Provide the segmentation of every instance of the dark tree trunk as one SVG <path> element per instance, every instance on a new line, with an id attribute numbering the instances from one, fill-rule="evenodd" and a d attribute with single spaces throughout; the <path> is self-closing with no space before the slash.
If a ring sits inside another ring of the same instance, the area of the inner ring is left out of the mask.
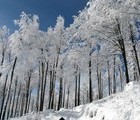
<path id="1" fill-rule="evenodd" d="M 41 79 L 40 81 L 41 77 L 40 66 L 40 62 L 39 64 L 39 78 L 38 83 L 37 94 L 36 98 L 37 96 L 36 101 L 36 110 L 38 113 L 39 109 L 39 103 L 40 91 L 40 86 L 41 84 L 40 83 Z"/>
<path id="2" fill-rule="evenodd" d="M 28 103 L 27 107 L 28 105 L 27 109 L 27 113 L 29 113 L 30 109 L 30 104 L 31 100 L 32 90 L 30 90 Z"/>
<path id="3" fill-rule="evenodd" d="M 126 82 L 127 83 L 129 83 L 130 79 L 129 81 L 129 76 L 127 63 L 126 55 L 125 50 L 122 51 L 124 62 L 125 70 Z"/>
<path id="4" fill-rule="evenodd" d="M 53 73 L 51 69 L 50 74 L 50 80 L 49 93 L 49 103 L 48 101 L 49 105 L 48 103 L 48 109 L 52 108 L 51 107 L 51 100 L 52 88 L 52 83 Z"/>
<path id="5" fill-rule="evenodd" d="M 1 66 L 3 65 L 5 56 L 5 48 L 3 46 L 2 51 L 2 55 Z"/>
<path id="6" fill-rule="evenodd" d="M 86 91 L 87 95 L 86 98 L 87 96 L 86 103 L 90 102 L 89 101 L 89 91 L 88 90 Z"/>
<path id="7" fill-rule="evenodd" d="M 93 101 L 92 92 L 92 78 L 91 65 L 92 67 L 91 58 L 91 54 L 90 56 L 89 60 L 90 58 L 89 63 L 89 102 L 92 102 Z"/>
<path id="8" fill-rule="evenodd" d="M 27 113 L 28 105 L 29 98 L 30 90 L 31 76 L 31 70 L 28 74 L 28 80 L 26 82 L 26 88 L 25 101 L 25 105 L 24 114 L 26 114 Z"/>
<path id="9" fill-rule="evenodd" d="M 10 97 L 7 109 L 7 118 L 6 116 L 7 120 L 10 116 L 9 117 L 11 109 L 12 98 L 12 94 L 11 93 Z"/>
<path id="10" fill-rule="evenodd" d="M 119 70 L 120 78 L 120 82 L 121 92 L 123 89 L 123 81 L 122 74 L 120 66 L 118 68 Z"/>
<path id="11" fill-rule="evenodd" d="M 63 94 L 62 96 L 63 86 L 63 81 L 62 76 L 60 79 L 59 92 L 58 105 L 57 111 L 58 110 L 62 107 L 62 98 Z"/>
<path id="12" fill-rule="evenodd" d="M 98 95 L 99 99 L 102 99 L 103 98 L 102 91 L 102 84 L 101 71 L 99 73 L 99 66 L 97 64 L 97 73 L 98 85 Z"/>
<path id="13" fill-rule="evenodd" d="M 42 82 L 42 89 L 40 90 L 42 90 L 41 93 L 41 99 L 40 102 L 41 100 L 40 104 L 41 102 L 40 107 L 40 111 L 43 111 L 44 103 L 45 96 L 46 86 L 47 79 L 48 69 L 48 61 L 47 63 L 46 70 L 44 74 L 44 64 L 42 64 L 42 81 L 44 80 L 44 82 Z"/>
<path id="14" fill-rule="evenodd" d="M 5 83 L 3 89 L 3 96 L 1 105 L 0 114 L 0 119 L 3 111 L 4 103 L 6 96 L 6 88 L 8 77 L 8 75 L 6 75 L 6 78 Z"/>
<path id="15" fill-rule="evenodd" d="M 25 99 L 25 93 L 23 92 L 21 96 L 21 100 L 20 111 L 20 116 L 23 116 L 24 111 Z"/>
<path id="16" fill-rule="evenodd" d="M 115 72 L 116 74 L 115 65 L 116 67 L 115 59 L 116 59 L 114 55 L 113 66 L 113 94 L 117 93 L 116 92 L 116 79 Z"/>
<path id="17" fill-rule="evenodd" d="M 17 115 L 17 113 L 18 111 L 17 112 L 19 103 L 19 98 L 21 91 L 21 86 L 20 84 L 19 88 L 16 101 L 15 110 L 13 117 L 16 117 Z"/>
<path id="18" fill-rule="evenodd" d="M 81 74 L 79 69 L 78 83 L 78 100 L 77 105 L 80 105 L 80 85 L 81 79 L 80 81 L 81 77 Z"/>
<path id="19" fill-rule="evenodd" d="M 48 105 L 49 109 L 53 109 L 54 107 L 54 99 L 55 95 L 54 97 L 55 91 L 55 85 L 56 75 L 55 66 L 55 62 L 53 65 L 53 70 L 50 71 L 50 86 L 49 90 L 50 88 L 49 93 L 49 107 Z"/>
<path id="20" fill-rule="evenodd" d="M 107 61 L 108 74 L 108 92 L 110 96 L 111 94 L 111 83 L 110 72 L 110 68 L 109 61 Z"/>
<path id="21" fill-rule="evenodd" d="M 66 82 L 64 80 L 64 85 L 63 96 L 63 100 L 62 107 L 65 108 L 65 99 L 66 89 L 65 91 L 66 87 Z"/>
<path id="22" fill-rule="evenodd" d="M 43 91 L 44 87 L 44 80 L 45 70 L 45 66 L 43 62 L 41 64 L 41 74 L 42 72 L 41 77 L 41 89 L 40 93 L 41 91 L 40 102 L 40 111 L 43 111 L 43 107 L 44 103 L 42 102 L 44 101 L 43 98 L 44 93 L 43 95 L 44 89 Z"/>
<path id="23" fill-rule="evenodd" d="M 78 79 L 77 74 L 77 68 L 76 66 L 75 78 L 75 106 L 77 106 L 77 83 Z"/>
<path id="24" fill-rule="evenodd" d="M 12 103 L 11 109 L 10 118 L 12 118 L 14 113 L 15 101 L 16 94 L 17 90 L 17 77 L 15 81 L 15 86 L 13 98 Z"/>
<path id="25" fill-rule="evenodd" d="M 69 101 L 70 89 L 68 85 L 68 87 L 67 90 L 68 88 L 67 93 L 67 98 L 66 107 L 68 110 L 69 106 Z"/>
<path id="26" fill-rule="evenodd" d="M 100 86 L 101 88 L 100 84 L 101 85 L 100 81 L 101 83 L 100 79 L 99 70 L 99 66 L 97 62 L 97 74 L 98 86 L 98 98 L 101 99 L 101 95 L 100 94 L 101 89 Z"/>

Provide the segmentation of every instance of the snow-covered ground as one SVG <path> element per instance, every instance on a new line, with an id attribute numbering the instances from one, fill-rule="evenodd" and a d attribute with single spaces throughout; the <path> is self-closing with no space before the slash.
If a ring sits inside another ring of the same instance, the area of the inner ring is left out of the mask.
<path id="1" fill-rule="evenodd" d="M 51 110 L 48 110 L 42 113 L 38 114 L 33 113 L 20 118 L 12 119 L 10 120 L 58 120 L 62 117 L 66 118 L 64 119 L 67 120 L 140 120 L 140 83 L 136 82 L 129 82 L 131 83 L 127 84 L 123 92 L 108 97 L 98 101 L 95 101 L 89 104 L 79 106 L 72 109 L 61 109 L 61 110 L 56 112 Z"/>

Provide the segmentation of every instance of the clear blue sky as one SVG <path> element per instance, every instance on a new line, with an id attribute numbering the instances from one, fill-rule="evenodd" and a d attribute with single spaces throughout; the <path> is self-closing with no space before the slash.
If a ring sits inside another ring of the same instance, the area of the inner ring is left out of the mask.
<path id="1" fill-rule="evenodd" d="M 11 29 L 11 33 L 12 32 L 16 29 L 13 23 L 13 20 L 18 19 L 21 12 L 23 11 L 29 14 L 36 14 L 39 16 L 40 20 L 40 29 L 45 30 L 50 26 L 54 26 L 56 19 L 58 15 L 62 15 L 65 19 L 65 25 L 68 26 L 73 22 L 72 16 L 74 15 L 78 15 L 78 11 L 83 9 L 88 1 L 89 0 L 0 0 L 0 27 L 4 25 L 8 25 L 6 26 Z"/>

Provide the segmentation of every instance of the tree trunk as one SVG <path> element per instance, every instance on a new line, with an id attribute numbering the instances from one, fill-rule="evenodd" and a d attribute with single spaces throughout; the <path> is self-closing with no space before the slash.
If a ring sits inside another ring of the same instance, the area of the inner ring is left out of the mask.
<path id="1" fill-rule="evenodd" d="M 15 100 L 17 89 L 17 79 L 16 77 L 15 83 L 14 96 L 13 97 L 12 104 L 11 109 L 12 107 L 11 111 L 10 116 L 11 119 L 13 117 L 15 104 Z"/>
<path id="2" fill-rule="evenodd" d="M 36 101 L 36 110 L 38 113 L 39 109 L 39 103 L 40 91 L 40 86 L 41 84 L 40 83 L 41 79 L 40 81 L 41 78 L 40 65 L 39 63 L 39 78 L 38 83 L 37 94 L 36 98 L 37 96 Z"/>
<path id="3" fill-rule="evenodd" d="M 113 94 L 117 93 L 116 92 L 116 79 L 115 72 L 116 74 L 115 65 L 116 67 L 115 59 L 116 59 L 114 55 L 113 64 Z"/>
<path id="4" fill-rule="evenodd" d="M 65 99 L 66 89 L 65 91 L 66 87 L 66 82 L 64 80 L 64 85 L 63 96 L 63 100 L 62 107 L 65 108 Z"/>
<path id="5" fill-rule="evenodd" d="M 34 99 L 32 99 L 31 108 L 31 112 L 35 111 L 34 110 Z"/>
<path id="6" fill-rule="evenodd" d="M 11 109 L 12 98 L 12 94 L 11 93 L 10 97 L 7 109 L 7 118 L 6 116 L 7 120 L 10 116 L 9 117 Z"/>
<path id="7" fill-rule="evenodd" d="M 3 96 L 1 104 L 0 115 L 0 119 L 1 117 L 4 105 L 4 103 L 6 96 L 6 88 L 8 77 L 8 75 L 6 75 L 6 78 L 3 90 Z"/>
<path id="8" fill-rule="evenodd" d="M 123 89 L 123 81 L 122 74 L 120 66 L 118 68 L 119 70 L 120 78 L 120 82 L 121 92 Z"/>
<path id="9" fill-rule="evenodd" d="M 52 83 L 53 73 L 51 69 L 50 74 L 50 79 L 49 92 L 49 103 L 48 101 L 49 105 L 48 103 L 48 109 L 52 108 L 51 107 L 51 100 L 52 88 Z"/>
<path id="10" fill-rule="evenodd" d="M 108 92 L 110 96 L 111 94 L 111 85 L 110 72 L 110 68 L 109 61 L 107 61 L 108 73 Z"/>
<path id="11" fill-rule="evenodd" d="M 13 117 L 16 117 L 17 116 L 17 112 L 19 103 L 19 98 L 21 91 L 21 84 L 19 87 L 19 91 L 18 92 L 16 101 L 15 110 Z"/>
<path id="12" fill-rule="evenodd" d="M 5 49 L 3 45 L 2 48 L 2 55 L 1 66 L 3 65 L 5 56 Z"/>
<path id="13" fill-rule="evenodd" d="M 68 110 L 69 106 L 69 101 L 70 89 L 68 85 L 68 87 L 67 90 L 68 88 L 67 93 L 67 98 L 66 107 Z"/>
<path id="14" fill-rule="evenodd" d="M 63 86 L 63 81 L 62 76 L 60 79 L 59 92 L 58 105 L 57 111 L 58 110 L 62 107 L 62 98 L 63 94 L 62 96 Z"/>
<path id="15" fill-rule="evenodd" d="M 92 92 L 92 78 L 91 65 L 91 56 L 90 54 L 89 63 L 89 102 L 92 102 L 93 101 Z"/>
<path id="16" fill-rule="evenodd" d="M 77 78 L 78 80 L 77 73 L 77 68 L 76 66 L 75 78 L 75 108 L 77 105 Z"/>
<path id="17" fill-rule="evenodd" d="M 28 113 L 27 112 L 28 104 L 29 98 L 30 90 L 31 76 L 31 69 L 29 73 L 28 71 L 28 80 L 26 82 L 26 88 L 25 101 L 25 105 L 24 114 Z"/>
<path id="18" fill-rule="evenodd" d="M 44 103 L 43 104 L 43 99 L 44 85 L 44 80 L 45 70 L 45 66 L 43 62 L 41 64 L 41 74 L 42 72 L 41 77 L 41 89 L 40 93 L 41 91 L 40 102 L 40 111 L 43 111 L 43 107 Z"/>
<path id="19" fill-rule="evenodd" d="M 24 107 L 23 107 L 25 104 L 25 93 L 23 92 L 21 96 L 21 101 L 20 112 L 20 116 L 23 116 L 24 111 Z"/>
<path id="20" fill-rule="evenodd" d="M 40 111 L 43 111 L 44 103 L 45 96 L 46 86 L 47 79 L 48 69 L 48 61 L 47 64 L 46 69 L 44 74 L 44 69 L 43 71 L 44 67 L 43 68 L 44 65 L 42 63 L 42 82 L 44 80 L 45 81 L 41 83 L 44 83 L 42 84 L 42 88 L 43 88 L 41 92 L 41 101 L 40 99 L 41 102 L 40 107 Z M 45 77 L 44 75 L 45 73 Z M 44 78 L 45 79 L 43 79 L 43 78 Z"/>
<path id="21" fill-rule="evenodd" d="M 81 79 L 80 81 L 81 77 L 81 74 L 79 69 L 78 83 L 78 100 L 77 105 L 80 105 L 80 85 Z"/>
<path id="22" fill-rule="evenodd" d="M 30 90 L 28 103 L 27 107 L 28 105 L 27 109 L 27 113 L 29 113 L 30 109 L 30 105 L 31 99 L 32 90 Z"/>

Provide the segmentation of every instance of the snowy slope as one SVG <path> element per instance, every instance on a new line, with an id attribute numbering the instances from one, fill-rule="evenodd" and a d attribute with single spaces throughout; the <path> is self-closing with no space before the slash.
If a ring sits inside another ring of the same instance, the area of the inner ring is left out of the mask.
<path id="1" fill-rule="evenodd" d="M 63 109 L 57 112 L 49 110 L 43 113 L 39 114 L 33 114 L 33 113 L 23 117 L 11 120 L 59 120 L 62 116 L 66 119 L 64 120 L 140 120 L 140 83 L 136 82 L 130 82 L 127 86 L 126 84 L 125 90 L 121 93 L 116 94 L 98 101 L 88 104 L 79 106 L 69 110 Z"/>

